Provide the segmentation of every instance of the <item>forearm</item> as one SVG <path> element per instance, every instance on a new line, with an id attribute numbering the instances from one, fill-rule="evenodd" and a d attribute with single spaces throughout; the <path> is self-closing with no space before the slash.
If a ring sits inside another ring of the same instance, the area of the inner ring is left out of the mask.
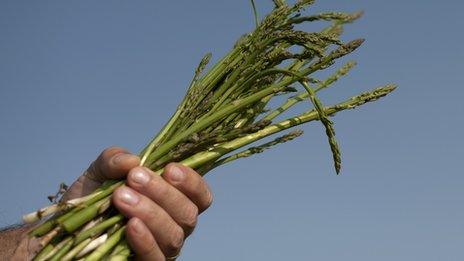
<path id="1" fill-rule="evenodd" d="M 7 228 L 0 232 L 0 260 L 31 260 L 35 253 L 39 247 L 37 240 L 31 239 L 27 236 L 27 232 L 32 228 L 32 226 L 24 225 Z"/>

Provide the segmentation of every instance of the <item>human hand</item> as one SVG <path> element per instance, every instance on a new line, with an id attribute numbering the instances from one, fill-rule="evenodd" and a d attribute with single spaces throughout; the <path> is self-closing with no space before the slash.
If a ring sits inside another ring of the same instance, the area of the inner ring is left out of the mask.
<path id="1" fill-rule="evenodd" d="M 198 215 L 209 207 L 212 201 L 212 194 L 206 183 L 201 176 L 192 169 L 177 163 L 168 164 L 162 176 L 155 175 L 151 170 L 139 166 L 140 162 L 138 157 L 121 148 L 112 147 L 102 152 L 100 156 L 92 163 L 88 169 L 69 189 L 63 197 L 63 201 L 87 195 L 100 186 L 107 179 L 127 179 L 126 185 L 119 188 L 113 193 L 113 203 L 119 211 L 129 219 L 126 228 L 126 236 L 129 243 L 139 260 L 165 260 L 178 255 L 186 237 L 191 234 L 196 225 Z"/>

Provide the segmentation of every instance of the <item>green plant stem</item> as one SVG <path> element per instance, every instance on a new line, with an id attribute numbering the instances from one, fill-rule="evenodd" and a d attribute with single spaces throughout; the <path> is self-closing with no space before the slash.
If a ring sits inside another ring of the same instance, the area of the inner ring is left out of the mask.
<path id="1" fill-rule="evenodd" d="M 126 240 L 127 239 L 123 239 L 116 245 L 111 254 L 111 255 L 122 254 L 130 254 L 130 248 Z"/>
<path id="2" fill-rule="evenodd" d="M 270 121 L 290 108 L 299 102 L 309 99 L 309 95 L 308 91 L 303 93 L 299 94 L 289 98 L 281 106 L 267 114 L 263 119 Z M 350 61 L 337 71 L 337 72 L 330 76 L 318 85 L 314 92 L 318 92 L 328 87 L 335 82 L 341 77 L 347 74 L 357 63 Z M 293 70 L 288 70 L 291 71 Z"/>
<path id="3" fill-rule="evenodd" d="M 337 174 L 339 174 L 341 167 L 341 155 L 338 143 L 335 137 L 335 133 L 332 122 L 329 118 L 325 111 L 323 106 L 319 99 L 317 98 L 316 93 L 309 85 L 306 81 L 301 81 L 302 84 L 307 91 L 309 95 L 310 99 L 316 110 L 319 115 L 319 119 L 324 126 L 326 130 L 326 132 L 331 150 L 333 155 L 335 169 Z"/>
<path id="4" fill-rule="evenodd" d="M 49 232 L 57 226 L 62 221 L 68 218 L 77 212 L 84 207 L 82 204 L 81 206 L 73 208 L 74 209 L 69 209 L 64 213 L 55 217 L 51 218 L 40 225 L 33 230 L 29 232 L 29 235 L 37 237 L 43 236 Z"/>
<path id="5" fill-rule="evenodd" d="M 168 142 L 159 147 L 150 157 L 150 163 L 152 163 L 158 159 L 183 140 L 194 133 L 198 132 L 202 130 L 217 121 L 231 114 L 244 108 L 271 94 L 279 92 L 296 81 L 302 80 L 301 78 L 314 72 L 322 68 L 333 61 L 355 50 L 362 44 L 363 40 L 361 39 L 357 39 L 342 46 L 325 57 L 309 66 L 309 67 L 299 72 L 299 74 L 282 81 L 279 83 L 266 88 L 254 94 L 240 100 L 233 102 L 229 105 L 191 126 L 191 127 Z M 273 73 L 280 72 L 282 73 L 289 72 L 282 69 L 272 69 L 266 73 Z"/>
<path id="6" fill-rule="evenodd" d="M 140 154 L 141 161 L 140 165 L 144 165 L 145 162 L 149 154 L 155 149 L 157 145 L 159 145 L 176 123 L 179 117 L 182 113 L 189 99 L 189 95 L 192 95 L 192 93 L 195 89 L 195 86 L 200 75 L 202 71 L 209 61 L 211 56 L 210 53 L 203 57 L 203 58 L 195 71 L 194 77 L 193 78 L 188 89 L 187 93 L 181 103 L 177 108 L 175 113 L 165 125 L 159 133 Z"/>
<path id="7" fill-rule="evenodd" d="M 119 241 L 123 239 L 124 237 L 125 226 L 116 231 L 113 235 L 112 235 L 100 246 L 85 258 L 85 261 L 95 261 L 100 260 L 114 247 L 119 243 Z"/>
<path id="8" fill-rule="evenodd" d="M 242 60 L 243 55 L 240 51 L 238 47 L 235 47 L 230 53 L 219 61 L 203 78 L 198 81 L 197 85 L 202 87 L 203 95 L 195 100 L 191 106 L 190 111 L 181 119 L 175 124 L 165 136 L 166 138 L 170 138 L 177 132 L 182 132 L 186 129 L 190 127 L 192 123 L 192 114 L 207 97 L 214 87 L 228 74 L 230 69 L 235 67 Z"/>
<path id="9" fill-rule="evenodd" d="M 71 236 L 67 236 L 60 242 L 55 245 L 51 244 L 53 248 L 45 253 L 43 254 L 41 253 L 34 258 L 35 261 L 41 261 L 48 260 L 51 258 L 61 249 L 72 240 L 72 238 Z M 45 248 L 47 248 L 46 246 Z"/>
<path id="10" fill-rule="evenodd" d="M 204 99 L 206 95 L 211 89 L 206 86 L 214 86 L 223 76 L 226 71 L 226 66 L 233 66 L 241 58 L 236 58 L 239 54 L 238 48 L 234 48 L 233 50 L 224 57 L 214 66 L 207 75 L 205 75 L 202 79 L 198 80 L 198 85 L 205 86 L 205 94 L 197 100 L 193 107 L 196 107 Z M 184 108 L 186 99 L 184 99 L 182 103 L 178 107 L 175 113 L 165 125 L 162 129 L 159 134 L 154 137 L 150 142 L 142 151 L 140 155 L 141 157 L 141 165 L 145 165 L 147 158 L 160 143 L 164 139 L 170 136 L 170 132 L 172 135 L 172 130 L 176 129 L 177 121 Z"/>
<path id="11" fill-rule="evenodd" d="M 246 158 L 258 153 L 262 153 L 265 150 L 269 149 L 273 146 L 290 141 L 298 137 L 304 133 L 300 130 L 301 131 L 293 131 L 289 133 L 279 137 L 269 142 L 262 144 L 258 146 L 249 148 L 245 150 L 234 154 L 217 161 L 211 166 L 211 170 L 212 169 L 225 164 L 241 158 Z"/>
<path id="12" fill-rule="evenodd" d="M 86 201 L 72 208 L 68 209 L 67 212 L 57 217 L 52 218 L 40 225 L 29 233 L 29 235 L 38 237 L 44 235 L 50 231 L 57 225 L 58 225 L 78 212 L 83 209 L 87 206 L 92 204 L 111 194 L 114 190 L 114 189 L 118 187 L 124 183 L 123 181 L 107 181 L 100 187 L 94 192 L 87 196 L 83 197 Z"/>
<path id="13" fill-rule="evenodd" d="M 336 172 L 340 171 L 340 154 L 333 126 L 329 117 L 340 111 L 354 108 L 389 94 L 396 86 L 390 85 L 364 93 L 332 106 L 325 107 L 315 94 L 330 86 L 354 66 L 354 62 L 348 63 L 324 81 L 314 79 L 312 73 L 328 68 L 339 58 L 351 53 L 362 44 L 363 40 L 359 39 L 343 44 L 340 39 L 344 24 L 349 23 L 360 17 L 360 13 L 350 14 L 333 12 L 307 16 L 301 13 L 303 8 L 311 4 L 315 0 L 299 0 L 289 7 L 284 0 L 273 0 L 277 7 L 260 23 L 255 1 L 251 0 L 256 26 L 254 31 L 243 36 L 226 55 L 209 70 L 203 73 L 211 57 L 208 53 L 200 62 L 184 97 L 173 115 L 160 131 L 140 153 L 141 165 L 151 168 L 158 175 L 162 174 L 164 165 L 175 160 L 195 169 L 203 175 L 212 169 L 240 158 L 247 157 L 300 136 L 301 132 L 293 131 L 269 142 L 237 152 L 235 151 L 262 139 L 304 123 L 320 120 L 325 128 L 334 159 Z M 108 181 L 93 193 L 85 197 L 47 207 L 25 216 L 25 220 L 33 221 L 57 214 L 29 233 L 38 237 L 43 248 L 35 260 L 73 260 L 78 256 L 87 260 L 128 260 L 132 252 L 124 237 L 126 219 L 111 206 L 111 195 L 117 187 L 123 185 L 125 181 Z M 307 99 L 314 105 L 314 109 L 271 125 L 271 121 L 294 105 Z M 300 82 L 307 91 L 290 98 L 278 108 L 267 114 L 265 107 L 273 97 L 295 91 L 294 82 Z M 333 24 L 319 32 L 308 32 L 296 30 L 294 26 L 304 21 L 330 20 Z M 334 44 L 339 46 L 334 51 L 328 51 Z"/>
<path id="14" fill-rule="evenodd" d="M 66 255 L 66 254 L 71 248 L 74 242 L 72 239 L 68 241 L 62 248 L 57 251 L 55 255 L 48 260 L 53 261 L 57 261 L 62 260 L 62 257 Z"/>
<path id="15" fill-rule="evenodd" d="M 332 61 L 351 52 L 357 48 L 363 42 L 360 40 L 355 40 L 340 48 L 300 72 L 300 77 L 292 77 L 287 80 L 283 80 L 278 84 L 268 87 L 247 97 L 234 102 L 213 114 L 194 124 L 190 128 L 158 147 L 159 148 L 148 157 L 148 165 L 153 163 L 186 138 L 193 134 L 202 130 L 217 121 L 256 102 L 261 99 L 271 94 L 277 93 L 283 90 L 292 83 L 301 79 L 301 76 L 305 76 L 318 70 Z M 280 70 L 281 71 L 285 71 L 280 69 L 275 69 L 274 71 Z"/>
<path id="16" fill-rule="evenodd" d="M 299 102 L 307 100 L 309 96 L 308 92 L 304 92 L 290 98 L 286 100 L 284 104 L 270 112 L 264 117 L 263 116 L 263 120 L 267 120 L 271 121 L 272 120 Z"/>
<path id="17" fill-rule="evenodd" d="M 52 244 L 46 244 L 48 245 L 44 247 L 34 258 L 34 260 L 38 260 L 37 261 L 41 260 L 45 260 L 45 256 L 46 258 L 53 249 L 54 249 L 54 245 Z"/>
<path id="18" fill-rule="evenodd" d="M 83 231 L 76 235 L 75 241 L 75 245 L 91 237 L 93 237 L 97 236 L 106 230 L 124 219 L 124 215 L 118 214 L 98 224 L 93 227 Z"/>
<path id="19" fill-rule="evenodd" d="M 193 168 L 197 168 L 211 161 L 219 159 L 222 156 L 232 151 L 247 145 L 261 139 L 281 131 L 310 121 L 319 120 L 319 113 L 315 110 L 311 110 L 300 115 L 269 126 L 259 131 L 231 141 L 222 144 L 210 150 L 198 153 L 181 162 L 181 163 Z M 351 98 L 339 104 L 328 107 L 324 109 L 326 115 L 333 115 L 338 112 L 344 110 L 351 109 L 369 102 L 374 101 L 388 94 L 394 90 L 397 87 L 393 85 L 387 85 Z M 160 175 L 163 170 L 159 170 L 156 174 Z"/>
<path id="20" fill-rule="evenodd" d="M 255 66 L 262 65 L 262 61 L 255 60 L 257 56 L 260 51 L 255 51 L 254 55 L 249 55 L 245 60 L 241 66 L 241 67 L 235 70 L 220 89 L 219 91 L 215 92 L 215 96 L 212 99 L 217 101 L 211 111 L 215 111 L 233 98 L 238 98 L 236 97 L 229 97 L 234 93 L 242 94 L 239 90 L 246 89 L 246 85 L 241 82 L 245 81 L 249 77 L 253 77 L 253 73 L 247 73 L 249 74 L 244 76 L 240 74 L 247 67 L 254 63 Z M 281 43 L 272 50 L 270 55 L 278 53 L 290 47 L 290 43 Z M 243 79 L 239 79 L 240 75 Z"/>
<path id="21" fill-rule="evenodd" d="M 69 234 L 75 231 L 83 225 L 93 219 L 98 215 L 102 213 L 102 207 L 109 203 L 111 199 L 111 196 L 107 196 L 107 197 L 95 203 L 84 208 L 78 212 L 62 222 L 61 225 Z"/>
<path id="22" fill-rule="evenodd" d="M 353 61 L 349 61 L 332 75 L 330 76 L 319 84 L 315 90 L 317 92 L 328 87 L 337 81 L 343 76 L 347 74 L 356 64 L 357 63 Z"/>
<path id="23" fill-rule="evenodd" d="M 77 244 L 64 256 L 63 255 L 62 261 L 68 261 L 73 260 L 88 244 L 93 240 L 90 238 L 88 238 L 83 241 L 79 243 L 78 242 L 74 242 L 74 244 Z"/>
<path id="24" fill-rule="evenodd" d="M 123 239 L 115 246 L 113 250 L 109 255 L 107 259 L 108 260 L 113 261 L 117 261 L 128 260 L 128 259 L 131 255 L 131 250 L 126 240 L 127 239 Z"/>
<path id="25" fill-rule="evenodd" d="M 105 197 L 107 197 L 118 187 L 125 183 L 122 181 L 110 181 L 112 182 L 107 182 L 103 186 L 99 188 L 97 192 L 92 193 L 93 197 L 90 197 L 87 201 L 64 214 L 55 218 L 50 219 L 43 224 L 31 231 L 30 234 L 32 236 L 41 236 L 47 233 L 53 229 L 56 225 L 60 225 L 65 222 L 69 219 L 76 219 L 75 215 L 81 215 L 80 212 L 85 212 L 87 206 L 91 205 Z"/>
<path id="26" fill-rule="evenodd" d="M 259 18 L 257 10 L 255 3 L 255 1 L 254 0 L 250 0 L 251 2 L 252 7 L 255 21 L 255 25 L 257 29 L 259 26 Z"/>
<path id="27" fill-rule="evenodd" d="M 185 131 L 162 145 L 155 151 L 149 157 L 149 162 L 150 164 L 154 162 L 160 158 L 172 148 L 177 145 L 186 138 L 195 133 L 200 131 L 209 126 L 215 122 L 227 116 L 236 111 L 238 111 L 267 96 L 273 93 L 276 93 L 281 91 L 287 86 L 283 85 L 276 86 L 272 86 L 265 89 L 241 100 L 239 100 L 215 113 L 199 122 L 198 122 Z"/>

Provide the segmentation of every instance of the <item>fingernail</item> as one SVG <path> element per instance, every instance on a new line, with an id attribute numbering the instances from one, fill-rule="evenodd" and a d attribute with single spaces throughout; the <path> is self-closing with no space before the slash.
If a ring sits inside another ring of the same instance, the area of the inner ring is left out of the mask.
<path id="1" fill-rule="evenodd" d="M 142 168 L 138 168 L 131 173 L 130 178 L 136 183 L 143 185 L 147 184 L 150 180 L 151 177 L 149 173 L 148 173 Z"/>
<path id="2" fill-rule="evenodd" d="M 131 190 L 126 187 L 121 187 L 119 196 L 122 202 L 129 205 L 134 205 L 138 203 L 139 199 L 139 197 Z"/>
<path id="3" fill-rule="evenodd" d="M 169 176 L 171 180 L 179 182 L 185 179 L 185 173 L 179 167 L 175 166 L 172 166 L 170 170 L 170 174 Z"/>
<path id="4" fill-rule="evenodd" d="M 112 160 L 113 164 L 117 165 L 126 160 L 132 157 L 133 157 L 133 155 L 125 153 L 120 153 L 116 155 L 112 158 Z"/>
<path id="5" fill-rule="evenodd" d="M 141 235 L 145 232 L 143 231 L 145 231 L 143 226 L 142 225 L 141 221 L 139 219 L 135 219 L 137 220 L 133 221 L 132 226 L 133 229 L 136 234 Z"/>

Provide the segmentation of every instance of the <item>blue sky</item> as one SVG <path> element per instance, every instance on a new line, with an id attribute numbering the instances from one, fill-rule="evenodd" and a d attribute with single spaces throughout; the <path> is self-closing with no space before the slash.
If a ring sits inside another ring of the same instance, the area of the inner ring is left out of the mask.
<path id="1" fill-rule="evenodd" d="M 343 155 L 344 164 L 341 176 L 334 175 L 330 152 L 320 124 L 304 125 L 305 135 L 298 140 L 265 153 L 216 170 L 206 177 L 215 194 L 214 206 L 202 216 L 197 230 L 186 243 L 182 260 L 358 260 L 462 260 L 464 236 L 464 180 L 462 168 L 464 123 L 463 118 L 463 34 L 462 1 L 402 1 L 334 0 L 320 1 L 309 11 L 314 12 L 332 10 L 348 11 L 365 10 L 365 18 L 347 27 L 345 40 L 363 37 L 367 39 L 365 45 L 352 56 L 360 64 L 348 76 L 322 95 L 324 102 L 331 103 L 377 86 L 392 82 L 401 87 L 388 98 L 353 111 L 339 113 L 334 120 Z M 71 183 L 106 146 L 121 145 L 137 153 L 174 111 L 182 96 L 198 62 L 205 53 L 211 51 L 215 60 L 225 54 L 240 35 L 254 27 L 249 1 L 24 1 L 2 0 L 0 6 L 0 160 L 1 171 L 0 226 L 18 222 L 21 215 L 47 203 L 46 196 L 56 191 L 60 182 Z M 261 14 L 270 8 L 270 1 L 257 1 Z"/>

